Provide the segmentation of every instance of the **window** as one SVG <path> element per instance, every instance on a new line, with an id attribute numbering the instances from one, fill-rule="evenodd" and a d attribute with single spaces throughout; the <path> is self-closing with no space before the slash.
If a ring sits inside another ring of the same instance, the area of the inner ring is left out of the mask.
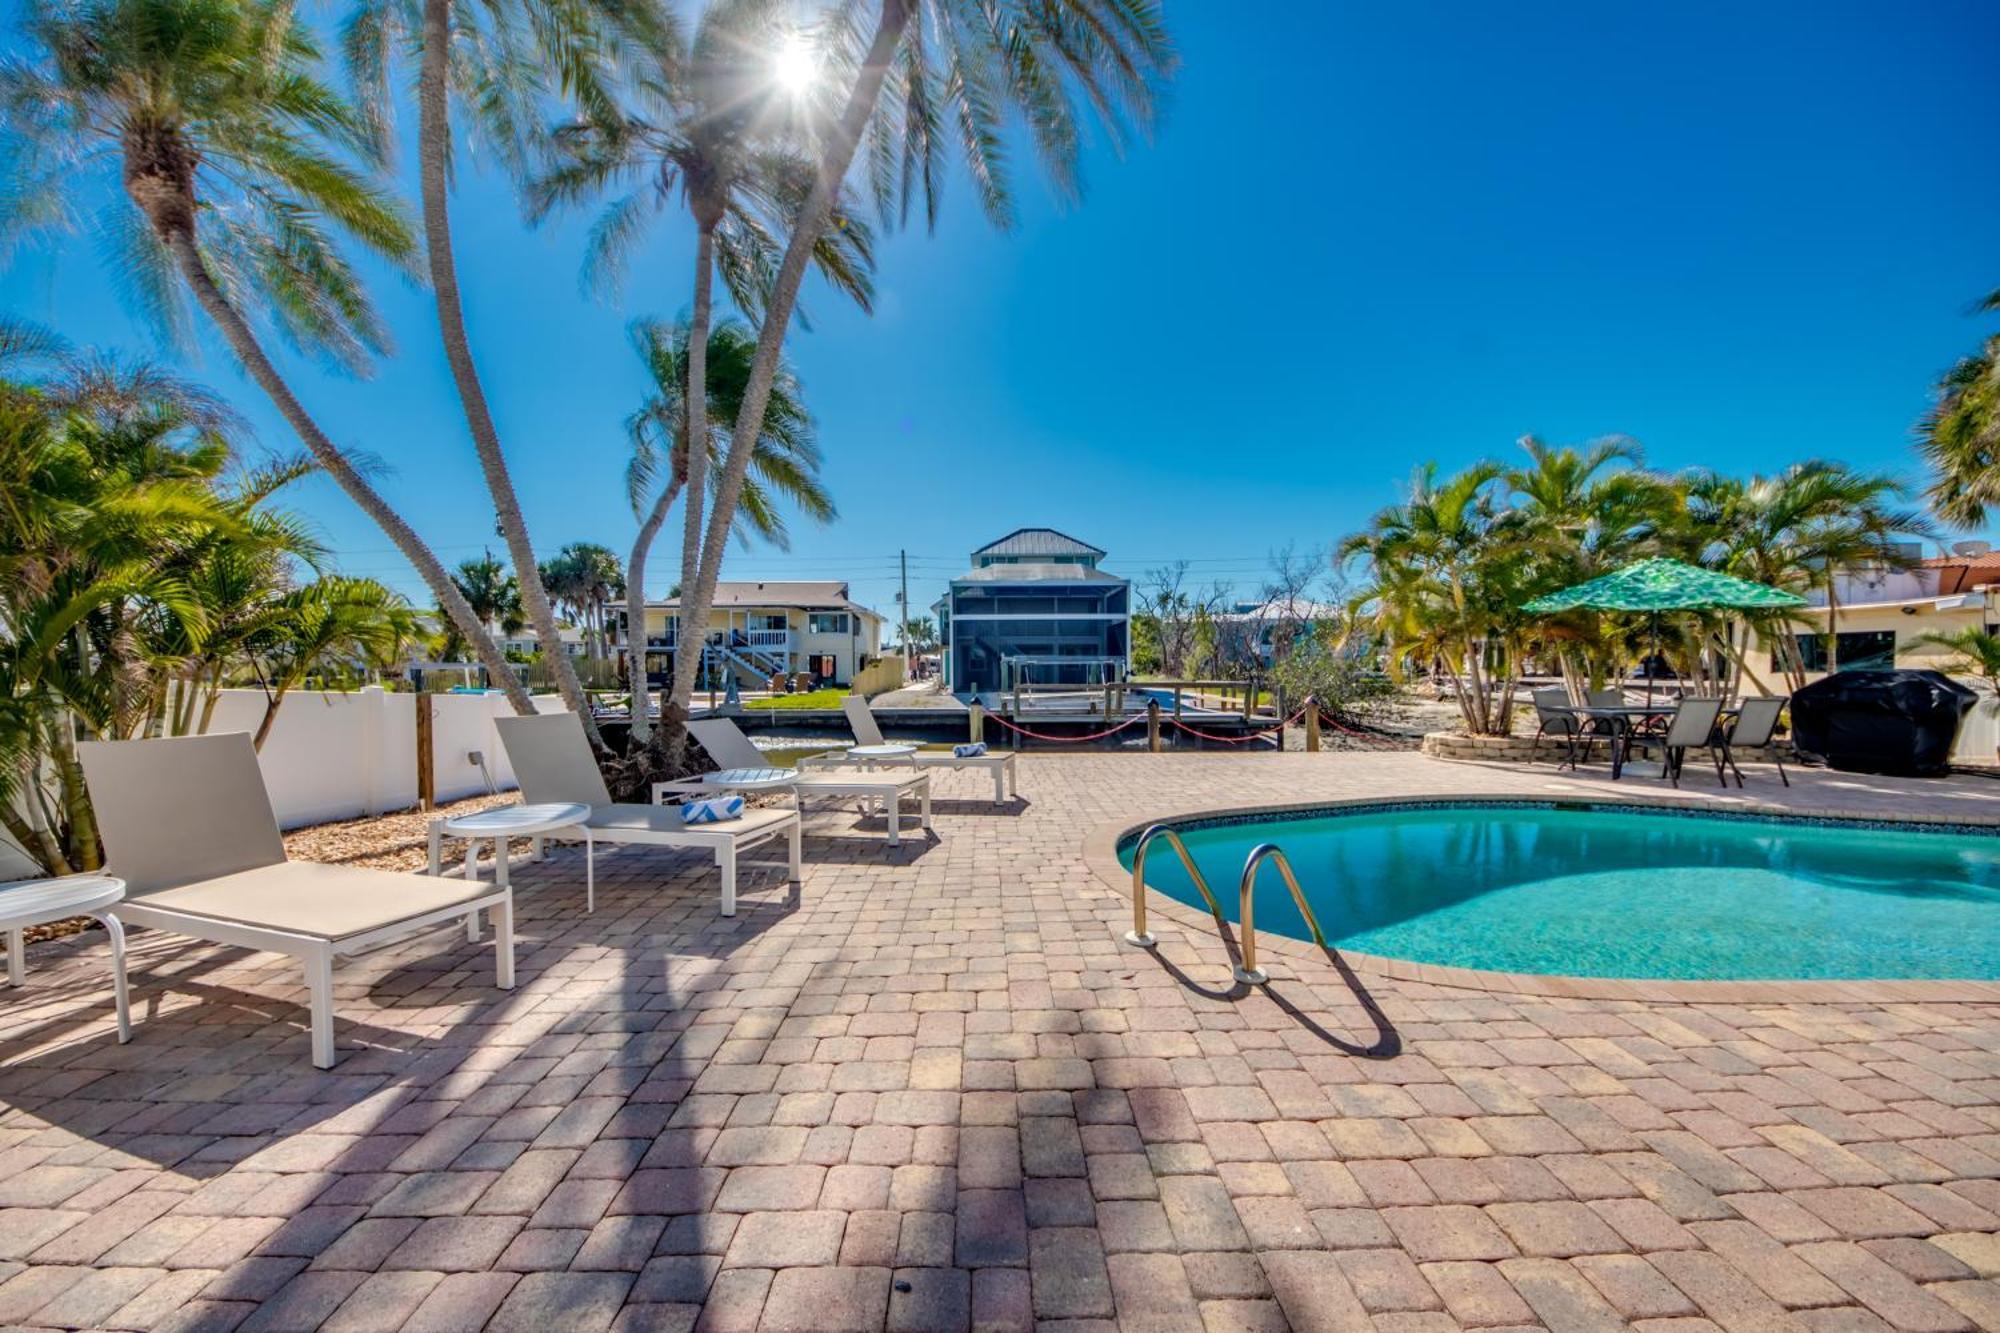
<path id="1" fill-rule="evenodd" d="M 1827 641 L 1825 636 L 1813 634 L 1795 634 L 1793 638 L 1797 646 L 1804 670 L 1808 672 L 1827 672 L 1830 668 L 1827 656 Z M 1775 673 L 1785 670 L 1787 665 L 1777 654 L 1772 653 L 1771 668 Z"/>
<path id="2" fill-rule="evenodd" d="M 1835 636 L 1835 669 L 1839 671 L 1892 669 L 1895 664 L 1896 637 L 1894 631 L 1869 631 L 1865 632 L 1842 632 Z"/>
<path id="3" fill-rule="evenodd" d="M 849 617 L 847 613 L 810 613 L 808 617 L 808 631 L 814 634 L 849 634 Z"/>

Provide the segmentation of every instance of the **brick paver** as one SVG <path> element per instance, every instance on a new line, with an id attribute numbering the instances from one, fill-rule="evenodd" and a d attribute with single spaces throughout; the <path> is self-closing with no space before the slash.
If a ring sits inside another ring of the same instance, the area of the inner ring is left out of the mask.
<path id="1" fill-rule="evenodd" d="M 0 1014 L 0 1323 L 21 1327 L 819 1329 L 1091 1328 L 1409 1331 L 1441 1329 L 1972 1329 L 2000 1327 L 2000 1002 L 1826 985 L 1777 1000 L 1743 987 L 1679 998 L 1643 985 L 1580 991 L 1357 958 L 1353 980 L 1298 947 L 1268 949 L 1269 990 L 1229 990 L 1227 954 L 1197 917 L 1156 906 L 1157 957 L 1121 943 L 1131 907 L 1091 869 L 1085 842 L 1156 815 L 1226 805 L 1452 792 L 1597 794 L 1602 780 L 1441 764 L 1411 755 L 1091 755 L 1024 758 L 1021 802 L 995 809 L 976 775 L 938 774 L 938 837 L 891 849 L 850 814 L 814 817 L 799 894 L 753 878 L 736 919 L 718 917 L 712 872 L 688 857 L 627 849 L 600 858 L 597 912 L 585 915 L 576 853 L 517 868 L 520 987 L 494 992 L 489 957 L 445 932 L 342 967 L 339 1068 L 307 1065 L 301 980 L 282 959 L 135 934 L 136 1040 L 110 1042 L 100 934 L 37 948 L 29 983 Z M 1919 783 L 1804 772 L 1788 792 L 1754 769 L 1747 796 L 1799 808 L 2000 818 L 2000 786 L 1973 780 Z"/>

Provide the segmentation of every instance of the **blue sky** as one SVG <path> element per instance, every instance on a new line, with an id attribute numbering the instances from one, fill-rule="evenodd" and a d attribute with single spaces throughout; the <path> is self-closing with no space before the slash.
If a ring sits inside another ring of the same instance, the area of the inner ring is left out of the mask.
<path id="1" fill-rule="evenodd" d="M 1627 432 L 1658 466 L 1770 470 L 1812 455 L 1917 475 L 1909 435 L 1937 375 L 1990 330 L 1967 306 L 2000 284 L 2000 174 L 1992 170 L 2000 9 L 1986 0 L 1683 6 L 1275 3 L 1255 10 L 1215 0 L 1178 0 L 1168 10 L 1186 61 L 1156 140 L 1121 159 L 1093 150 L 1083 205 L 1060 211 L 1022 163 L 1020 226 L 996 233 L 964 190 L 953 192 L 935 236 L 912 229 L 882 245 L 877 314 L 864 318 L 820 293 L 791 350 L 817 418 L 841 519 L 824 530 L 796 524 L 791 551 L 732 551 L 725 578 L 850 578 L 860 599 L 890 611 L 897 551 L 911 553 L 912 602 L 926 606 L 975 545 L 1021 525 L 1052 525 L 1104 547 L 1129 574 L 1175 557 L 1253 592 L 1273 548 L 1329 544 L 1392 498 L 1413 465 L 1509 455 L 1524 432 L 1564 443 Z M 672 316 L 685 306 L 691 241 L 671 214 L 613 302 L 579 293 L 582 218 L 527 231 L 500 179 L 467 172 L 454 215 L 477 351 L 539 548 L 587 537 L 626 550 L 635 526 L 623 497 L 621 418 L 645 387 L 624 330 L 635 315 Z M 302 396 L 336 438 L 390 464 L 381 486 L 451 563 L 498 542 L 423 294 L 377 275 L 400 351 L 363 382 L 288 363 Z M 0 304 L 88 344 L 147 350 L 88 239 L 16 258 L 0 278 Z M 295 492 L 350 571 L 421 590 L 385 540 L 326 482 Z M 189 368 L 240 402 L 272 446 L 290 446 L 281 423 L 212 342 Z M 677 538 L 658 545 L 649 583 L 664 590 L 677 564 Z"/>

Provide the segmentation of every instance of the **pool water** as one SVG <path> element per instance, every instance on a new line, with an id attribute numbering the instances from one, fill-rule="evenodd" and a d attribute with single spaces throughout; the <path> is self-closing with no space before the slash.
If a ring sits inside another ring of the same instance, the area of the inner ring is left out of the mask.
<path id="1" fill-rule="evenodd" d="M 1237 882 L 1248 851 L 1263 841 L 1280 844 L 1331 944 L 1412 961 L 1504 971 L 1613 977 L 1708 979 L 2000 978 L 2000 836 L 1962 830 L 1913 832 L 1856 823 L 1717 817 L 1621 809 L 1466 803 L 1353 813 L 1322 813 L 1177 828 L 1232 922 L 1237 916 Z M 1260 872 L 1256 909 L 1258 931 L 1311 939 L 1274 866 Z M 1199 908 L 1203 902 L 1171 848 L 1157 841 L 1149 850 L 1146 879 L 1153 888 Z M 1129 869 L 1131 841 L 1119 853 Z"/>

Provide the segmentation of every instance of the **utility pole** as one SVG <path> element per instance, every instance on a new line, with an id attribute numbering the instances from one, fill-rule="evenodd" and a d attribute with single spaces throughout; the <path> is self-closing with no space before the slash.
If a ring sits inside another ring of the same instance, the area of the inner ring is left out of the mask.
<path id="1" fill-rule="evenodd" d="M 899 594 L 902 622 L 899 634 L 905 662 L 905 681 L 909 679 L 913 669 L 913 664 L 909 643 L 910 617 L 909 612 L 907 574 L 907 550 L 901 550 L 899 554 L 901 590 Z"/>

